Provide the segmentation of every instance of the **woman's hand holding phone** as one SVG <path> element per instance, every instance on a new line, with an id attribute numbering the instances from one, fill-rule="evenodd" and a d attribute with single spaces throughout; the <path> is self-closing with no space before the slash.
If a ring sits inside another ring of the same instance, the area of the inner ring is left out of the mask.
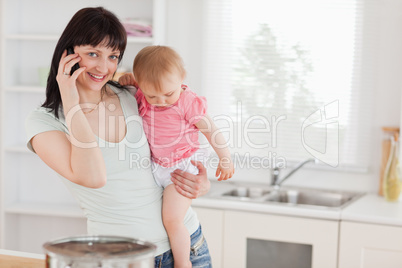
<path id="1" fill-rule="evenodd" d="M 72 75 L 75 71 L 79 69 L 80 67 L 78 63 L 77 63 L 72 66 L 74 67 L 71 67 L 70 75 Z M 72 49 L 74 48 L 69 47 L 71 48 L 67 48 L 67 55 L 75 54 L 74 50 Z"/>
<path id="2" fill-rule="evenodd" d="M 75 53 L 68 55 L 66 49 L 63 53 L 59 63 L 58 72 L 56 79 L 58 83 L 63 104 L 63 108 L 65 109 L 65 112 L 69 111 L 74 106 L 79 104 L 79 98 L 78 91 L 76 85 L 76 81 L 78 77 L 85 69 L 85 67 L 81 67 L 75 71 L 70 75 L 72 69 L 81 59 L 79 55 Z"/>

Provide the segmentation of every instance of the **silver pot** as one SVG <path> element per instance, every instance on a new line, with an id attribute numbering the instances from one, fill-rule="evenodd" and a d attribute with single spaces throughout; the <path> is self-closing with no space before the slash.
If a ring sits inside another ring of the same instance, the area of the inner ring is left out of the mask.
<path id="1" fill-rule="evenodd" d="M 75 236 L 73 237 L 68 237 L 45 243 L 43 246 L 46 254 L 46 267 L 49 268 L 145 268 L 154 267 L 154 254 L 157 246 L 141 240 L 130 238 L 114 236 Z"/>

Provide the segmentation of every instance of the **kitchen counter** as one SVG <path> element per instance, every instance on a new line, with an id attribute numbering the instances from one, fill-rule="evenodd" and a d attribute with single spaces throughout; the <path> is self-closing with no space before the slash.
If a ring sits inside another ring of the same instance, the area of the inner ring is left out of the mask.
<path id="1" fill-rule="evenodd" d="M 343 221 L 347 221 L 395 226 L 402 226 L 402 202 L 392 203 L 385 201 L 385 199 L 375 194 L 366 194 L 345 207 L 343 209 L 298 207 L 290 204 L 282 204 L 256 203 L 244 201 L 230 200 L 217 198 L 219 194 L 232 188 L 237 185 L 229 182 L 212 182 L 210 192 L 206 195 L 193 201 L 192 205 L 195 207 L 202 207 L 216 209 L 246 211 L 289 216 Z"/>
<path id="2" fill-rule="evenodd" d="M 349 221 L 365 223 L 369 223 L 385 225 L 397 226 L 402 227 L 402 202 L 396 202 L 394 203 L 388 202 L 382 197 L 375 194 L 367 194 L 342 210 L 341 219 L 344 221 Z"/>
<path id="3" fill-rule="evenodd" d="M 23 252 L 15 251 L 0 249 L 0 263 L 1 268 L 15 268 L 19 267 L 24 268 L 41 268 L 45 267 L 45 254 L 36 254 Z"/>

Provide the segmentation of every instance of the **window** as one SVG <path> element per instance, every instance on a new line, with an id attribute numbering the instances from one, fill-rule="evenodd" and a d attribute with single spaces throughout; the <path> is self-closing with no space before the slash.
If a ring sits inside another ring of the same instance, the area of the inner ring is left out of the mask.
<path id="1" fill-rule="evenodd" d="M 267 159 L 270 164 L 298 161 L 313 157 L 332 167 L 365 170 L 368 166 L 370 131 L 369 127 L 371 98 L 374 82 L 375 59 L 372 52 L 376 47 L 378 34 L 376 30 L 375 1 L 351 0 L 263 0 L 207 0 L 205 4 L 206 18 L 204 48 L 203 93 L 208 99 L 210 113 L 230 142 L 231 150 L 236 156 L 256 156 Z"/>

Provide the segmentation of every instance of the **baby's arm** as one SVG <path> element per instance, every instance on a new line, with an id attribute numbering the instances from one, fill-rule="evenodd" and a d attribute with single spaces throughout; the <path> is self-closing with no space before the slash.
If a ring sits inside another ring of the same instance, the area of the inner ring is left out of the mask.
<path id="1" fill-rule="evenodd" d="M 218 156 L 220 160 L 219 165 L 216 172 L 216 177 L 220 176 L 217 181 L 226 180 L 232 177 L 234 173 L 234 166 L 231 157 L 229 149 L 226 141 L 223 135 L 210 117 L 206 114 L 203 118 L 195 124 L 198 129 L 202 132 L 214 149 Z"/>

